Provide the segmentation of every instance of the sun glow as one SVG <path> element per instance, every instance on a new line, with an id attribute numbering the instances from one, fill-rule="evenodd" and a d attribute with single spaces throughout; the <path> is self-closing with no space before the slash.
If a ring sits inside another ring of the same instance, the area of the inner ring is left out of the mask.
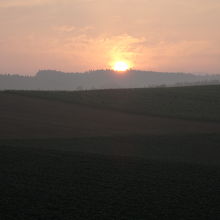
<path id="1" fill-rule="evenodd" d="M 127 63 L 123 61 L 119 61 L 117 62 L 113 65 L 113 69 L 114 71 L 123 72 L 128 70 L 129 68 L 130 70 L 130 65 Z"/>

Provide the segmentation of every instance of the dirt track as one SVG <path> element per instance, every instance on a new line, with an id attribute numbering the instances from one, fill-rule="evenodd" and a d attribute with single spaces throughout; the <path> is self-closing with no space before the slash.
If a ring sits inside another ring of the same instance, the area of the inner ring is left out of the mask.
<path id="1" fill-rule="evenodd" d="M 104 136 L 138 134 L 181 134 L 208 133 L 220 133 L 220 124 L 208 122 L 198 122 L 194 121 L 144 116 L 118 112 L 109 110 L 102 110 L 79 105 L 64 103 L 56 101 L 50 101 L 33 98 L 23 97 L 18 95 L 0 94 L 0 138 L 41 138 L 60 137 L 64 138 L 90 136 Z"/>

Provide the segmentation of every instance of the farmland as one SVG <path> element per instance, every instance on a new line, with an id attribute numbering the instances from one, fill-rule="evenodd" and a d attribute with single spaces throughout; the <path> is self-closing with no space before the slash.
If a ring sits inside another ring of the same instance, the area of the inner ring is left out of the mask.
<path id="1" fill-rule="evenodd" d="M 68 92 L 16 91 L 6 91 L 0 93 L 0 180 L 0 219 L 139 219 L 220 219 L 219 211 L 220 195 L 219 191 L 220 173 L 220 86 L 199 86 L 197 87 L 107 90 Z"/>
<path id="2" fill-rule="evenodd" d="M 55 100 L 70 103 L 96 107 L 132 113 L 148 115 L 190 119 L 199 120 L 220 121 L 220 98 L 219 100 L 220 89 L 220 85 L 214 85 L 212 86 L 197 86 L 165 88 L 135 89 L 103 90 L 81 91 L 68 92 L 62 91 L 14 91 L 7 91 L 6 93 L 23 95 L 24 96 L 37 97 L 50 100 Z"/>

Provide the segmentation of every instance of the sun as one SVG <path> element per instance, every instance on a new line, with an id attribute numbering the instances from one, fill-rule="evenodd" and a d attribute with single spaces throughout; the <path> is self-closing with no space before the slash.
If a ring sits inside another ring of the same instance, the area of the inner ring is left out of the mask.
<path id="1" fill-rule="evenodd" d="M 113 66 L 113 70 L 116 71 L 123 72 L 129 70 L 127 69 L 131 69 L 130 68 L 129 64 L 123 61 L 120 61 L 116 62 Z"/>

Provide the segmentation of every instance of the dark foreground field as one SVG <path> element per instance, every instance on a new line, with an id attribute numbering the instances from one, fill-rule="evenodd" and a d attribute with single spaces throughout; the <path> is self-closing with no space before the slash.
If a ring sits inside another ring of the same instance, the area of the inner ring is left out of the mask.
<path id="1" fill-rule="evenodd" d="M 79 93 L 71 92 L 67 93 L 61 92 L 52 93 L 42 92 L 4 92 L 0 94 L 0 219 L 131 219 L 175 219 L 220 219 L 220 132 L 219 113 L 220 87 L 193 87 L 165 89 L 141 90 L 92 91 Z M 171 100 L 170 94 L 176 94 Z M 150 112 L 155 108 L 155 114 Z M 200 112 L 196 117 L 195 111 Z M 137 109 L 133 107 L 136 102 Z M 126 98 L 126 103 L 121 101 Z"/>
<path id="2" fill-rule="evenodd" d="M 84 153 L 78 153 L 71 151 L 55 149 L 48 149 L 47 146 L 41 149 L 33 148 L 29 145 L 16 147 L 5 145 L 0 148 L 1 157 L 0 166 L 1 164 L 0 176 L 1 180 L 0 189 L 1 197 L 0 199 L 1 219 L 117 219 L 215 219 L 219 219 L 220 215 L 219 211 L 220 195 L 219 189 L 220 175 L 219 167 L 215 166 L 209 166 L 186 164 L 178 162 L 169 162 L 157 160 L 151 160 L 139 159 L 132 157 L 126 157 L 115 155 L 103 155 Z"/>

